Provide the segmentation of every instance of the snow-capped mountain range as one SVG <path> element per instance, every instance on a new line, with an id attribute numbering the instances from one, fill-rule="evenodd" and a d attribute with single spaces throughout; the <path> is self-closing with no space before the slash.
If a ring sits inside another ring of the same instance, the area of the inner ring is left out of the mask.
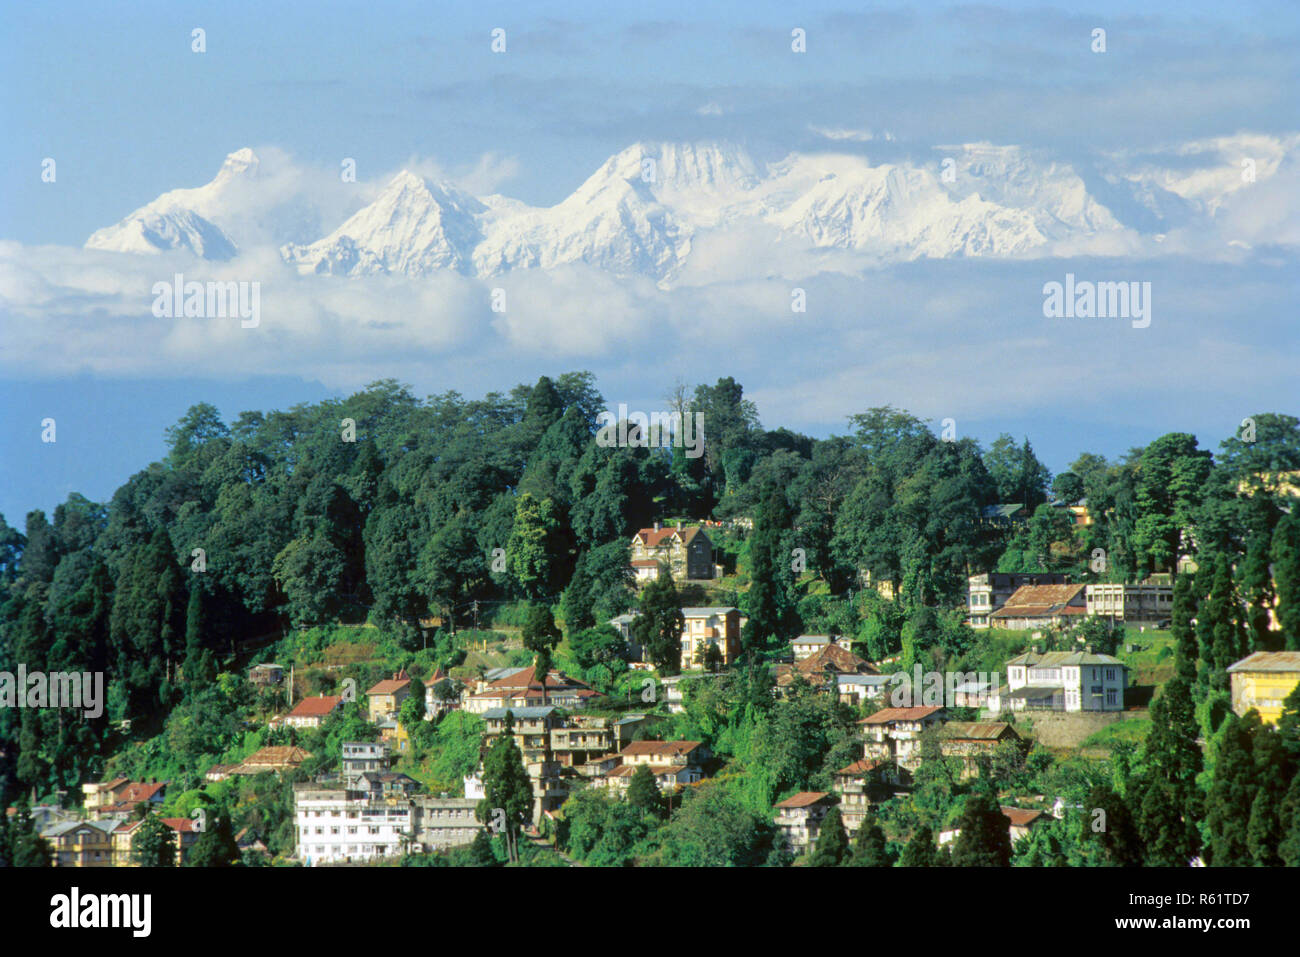
<path id="1" fill-rule="evenodd" d="M 86 242 L 86 248 L 123 252 L 150 253 L 171 249 L 185 249 L 205 259 L 220 260 L 232 258 L 237 252 L 236 242 L 212 220 L 220 217 L 224 203 L 235 184 L 256 177 L 260 162 L 252 149 L 244 148 L 228 155 L 214 180 L 201 188 L 170 190 L 113 226 L 95 231 Z"/>
<path id="2" fill-rule="evenodd" d="M 1021 147 L 972 144 L 936 148 L 932 163 L 872 163 L 862 156 L 843 153 L 794 153 L 775 163 L 759 164 L 741 147 L 723 143 L 638 143 L 609 158 L 576 191 L 552 207 L 536 207 L 499 195 L 474 197 L 453 184 L 402 170 L 373 199 L 324 236 L 300 235 L 312 217 L 281 223 L 281 257 L 300 272 L 352 276 L 383 274 L 426 276 L 447 271 L 486 278 L 518 270 L 584 263 L 620 275 L 643 275 L 667 285 L 681 272 L 696 242 L 713 230 L 760 228 L 801 249 L 837 250 L 860 256 L 864 265 L 928 258 L 1050 255 L 1054 244 L 1129 232 L 1154 233 L 1214 214 L 1241 184 L 1233 150 L 1261 158 L 1254 175 L 1265 178 L 1294 157 L 1300 135 L 1280 139 L 1243 135 L 1179 147 L 1173 154 L 1182 158 L 1204 150 L 1229 160 L 1201 175 L 1172 172 L 1153 155 L 1109 154 L 1084 171 Z M 247 198 L 259 178 L 260 160 L 249 148 L 228 155 L 215 179 L 200 188 L 173 190 L 88 238 L 87 248 L 136 253 L 181 249 L 208 260 L 230 259 L 242 249 L 233 197 Z"/>

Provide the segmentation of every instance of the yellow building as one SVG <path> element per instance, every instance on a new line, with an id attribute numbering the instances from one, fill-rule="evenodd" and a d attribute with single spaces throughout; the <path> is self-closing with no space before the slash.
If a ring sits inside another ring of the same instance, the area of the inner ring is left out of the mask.
<path id="1" fill-rule="evenodd" d="M 56 824 L 44 830 L 41 835 L 52 848 L 52 865 L 58 867 L 113 867 L 113 832 L 117 825 L 115 821 L 78 821 Z"/>
<path id="2" fill-rule="evenodd" d="M 411 680 L 404 670 L 393 675 L 391 679 L 381 681 L 367 691 L 369 719 L 371 723 L 377 723 L 386 718 L 394 718 L 399 714 L 402 703 L 411 693 Z"/>
<path id="3" fill-rule="evenodd" d="M 380 731 L 380 739 L 387 742 L 392 750 L 400 754 L 405 754 L 411 752 L 411 742 L 409 733 L 397 717 L 384 717 L 375 722 Z"/>
<path id="4" fill-rule="evenodd" d="M 718 648 L 722 665 L 729 665 L 739 657 L 742 620 L 738 608 L 728 607 L 686 607 L 682 609 L 684 624 L 681 640 L 681 670 L 703 667 L 704 655 L 709 644 Z"/>
<path id="5" fill-rule="evenodd" d="M 1256 652 L 1229 667 L 1233 711 L 1242 716 L 1252 708 L 1256 709 L 1265 723 L 1276 724 L 1281 714 L 1284 701 L 1300 682 L 1300 651 Z"/>
<path id="6" fill-rule="evenodd" d="M 141 818 L 120 823 L 112 834 L 113 866 L 120 867 L 135 867 L 139 866 L 133 859 L 132 852 L 134 839 L 144 822 Z M 161 822 L 169 829 L 176 854 L 179 855 L 178 863 L 184 863 L 188 857 L 190 849 L 200 836 L 200 832 L 196 829 L 192 820 L 187 818 L 160 818 Z"/>

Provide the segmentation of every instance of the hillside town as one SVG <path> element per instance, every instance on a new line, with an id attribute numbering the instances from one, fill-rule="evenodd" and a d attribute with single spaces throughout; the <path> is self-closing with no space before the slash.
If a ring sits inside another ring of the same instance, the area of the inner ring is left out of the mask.
<path id="1" fill-rule="evenodd" d="M 889 510 L 863 514 L 888 453 L 866 452 L 860 485 L 820 518 L 755 464 L 745 485 L 726 487 L 714 520 L 664 515 L 609 541 L 579 545 L 567 579 L 554 577 L 576 534 L 527 467 L 507 528 L 504 567 L 433 590 L 394 594 L 377 557 L 384 499 L 369 504 L 354 573 L 339 565 L 340 598 L 369 583 L 369 614 L 305 589 L 283 548 L 269 573 L 287 625 L 257 638 L 229 627 L 231 612 L 172 567 L 166 528 L 129 545 L 104 612 L 105 637 L 148 626 L 128 604 L 156 601 L 131 583 L 175 580 L 174 614 L 186 645 L 163 644 L 158 686 L 170 710 L 149 720 L 129 676 L 100 723 L 108 750 L 90 760 L 42 757 L 22 734 L 5 738 L 3 758 L 10 790 L 3 854 L 59 867 L 246 866 L 901 865 L 1102 865 L 1139 853 L 1168 864 L 1294 863 L 1300 850 L 1300 738 L 1300 553 L 1295 476 L 1241 473 L 1244 460 L 1211 461 L 1190 436 L 1158 439 L 1135 463 L 1049 477 L 1026 443 L 997 455 L 947 447 L 918 423 L 889 410 L 890 427 L 937 458 L 965 454 L 989 472 L 985 491 L 972 490 L 963 557 L 885 558 L 851 543 L 894 520 Z M 1193 488 L 1183 514 L 1233 507 L 1271 517 L 1273 532 L 1246 539 L 1243 556 L 1205 542 L 1207 525 L 1169 526 L 1144 561 L 1095 559 L 1134 548 L 1108 504 L 1114 482 L 1135 482 L 1140 493 L 1178 458 L 1203 470 L 1233 468 L 1227 499 Z M 29 629 L 42 576 L 70 561 L 76 502 L 46 525 L 30 517 L 21 561 L 11 561 L 6 649 L 40 647 Z M 347 545 L 354 471 L 367 460 L 355 457 L 331 484 L 295 476 L 306 497 L 294 521 Z M 1239 809 L 1216 803 L 1235 748 L 1276 756 L 1248 773 L 1272 803 Z M 211 438 L 180 444 L 167 468 L 182 472 L 235 449 L 232 439 L 209 427 Z M 1125 847 L 1087 825 L 1098 808 L 1154 841 Z M 1298 420 L 1274 416 L 1275 446 L 1300 457 Z M 446 574 L 457 557 L 433 532 L 428 575 Z M 1273 823 L 1246 828 L 1237 847 L 1219 832 L 1233 813 Z M 979 502 L 1002 489 L 1032 491 L 1029 507 Z M 525 423 L 546 393 L 564 395 L 546 380 L 522 394 Z M 564 467 L 596 475 L 608 467 L 590 450 Z M 817 450 L 788 464 L 813 479 L 821 466 Z M 565 421 L 563 397 L 548 410 L 552 436 Z M 662 493 L 631 509 L 642 514 L 664 508 Z M 582 498 L 565 505 L 572 523 L 585 522 Z M 1261 547 L 1271 560 L 1262 579 L 1253 570 Z M 370 451 L 372 475 L 391 471 Z M 27 722 L 40 710 L 7 711 Z"/>

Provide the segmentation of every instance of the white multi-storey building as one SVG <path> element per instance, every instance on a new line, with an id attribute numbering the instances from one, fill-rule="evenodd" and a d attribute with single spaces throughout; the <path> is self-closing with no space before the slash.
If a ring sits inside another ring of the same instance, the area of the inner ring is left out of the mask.
<path id="1" fill-rule="evenodd" d="M 1034 649 L 1007 661 L 1007 693 L 1001 696 L 1001 706 L 1012 710 L 1037 709 L 1072 712 L 1085 711 L 1121 711 L 1124 707 L 1124 693 L 1127 683 L 1127 665 L 1112 656 L 1090 652 L 1054 652 L 1040 653 Z"/>
<path id="2" fill-rule="evenodd" d="M 356 788 L 358 780 L 365 773 L 388 770 L 390 760 L 390 746 L 388 742 L 380 740 L 371 742 L 344 741 L 341 746 L 341 759 L 342 777 L 345 785 L 350 788 Z"/>
<path id="3" fill-rule="evenodd" d="M 412 803 L 408 800 L 374 800 L 336 785 L 308 783 L 295 785 L 295 819 L 297 831 L 297 855 L 307 866 L 368 860 L 397 856 L 404 852 L 412 830 Z"/>

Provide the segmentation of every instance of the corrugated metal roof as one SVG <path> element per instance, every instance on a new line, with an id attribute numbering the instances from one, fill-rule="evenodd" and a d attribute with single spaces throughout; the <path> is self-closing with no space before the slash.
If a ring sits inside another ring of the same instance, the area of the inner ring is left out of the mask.
<path id="1" fill-rule="evenodd" d="M 1085 665 L 1104 665 L 1118 667 L 1127 667 L 1121 660 L 1109 655 L 1087 652 L 1070 652 L 1058 651 L 1037 654 L 1029 651 L 1007 661 L 1006 665 L 1023 665 L 1031 667 L 1055 667 Z"/>
<path id="2" fill-rule="evenodd" d="M 1261 651 L 1254 653 L 1227 668 L 1228 673 L 1243 672 L 1300 672 L 1300 651 L 1288 651 L 1266 652 Z"/>
<path id="3" fill-rule="evenodd" d="M 961 739 L 982 740 L 995 740 L 1009 731 L 1018 738 L 1019 736 L 1008 722 L 950 722 L 943 726 L 941 733 L 944 737 Z"/>
<path id="4" fill-rule="evenodd" d="M 532 707 L 502 708 L 493 708 L 483 713 L 483 719 L 503 719 L 508 711 L 516 718 L 523 718 L 528 719 L 544 717 L 550 714 L 556 710 L 554 706 L 530 706 Z"/>

